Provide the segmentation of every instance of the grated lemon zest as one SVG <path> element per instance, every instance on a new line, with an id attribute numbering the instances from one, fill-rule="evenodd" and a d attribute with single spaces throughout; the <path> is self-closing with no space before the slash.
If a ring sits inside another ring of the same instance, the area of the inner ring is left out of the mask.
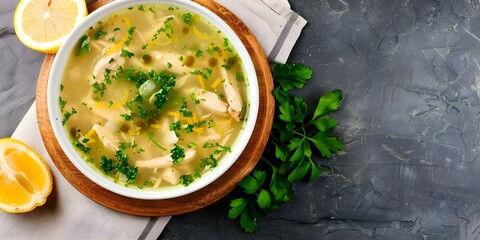
<path id="1" fill-rule="evenodd" d="M 214 83 L 211 84 L 211 87 L 214 89 L 216 89 L 221 82 L 222 81 L 218 78 L 217 78 Z"/>
<path id="2" fill-rule="evenodd" d="M 205 89 L 205 83 L 203 77 L 202 77 L 199 75 L 197 75 L 197 78 L 199 82 L 201 87 L 204 89 Z"/>
<path id="3" fill-rule="evenodd" d="M 128 30 L 123 37 L 121 41 L 120 41 L 110 48 L 106 50 L 105 55 L 109 55 L 120 50 L 121 46 L 128 40 Z M 130 20 L 127 18 L 125 18 L 123 19 L 126 25 L 127 25 L 127 29 L 129 29 L 131 26 Z"/>

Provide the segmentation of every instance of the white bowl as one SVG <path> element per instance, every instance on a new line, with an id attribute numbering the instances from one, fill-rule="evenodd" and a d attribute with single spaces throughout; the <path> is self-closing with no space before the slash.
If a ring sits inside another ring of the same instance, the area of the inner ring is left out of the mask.
<path id="1" fill-rule="evenodd" d="M 245 47 L 237 35 L 222 19 L 212 12 L 204 7 L 194 2 L 187 0 L 140 0 L 136 1 L 124 0 L 117 0 L 102 7 L 96 10 L 78 25 L 68 36 L 59 50 L 54 60 L 49 77 L 47 92 L 47 103 L 50 120 L 54 133 L 62 149 L 73 164 L 88 178 L 100 186 L 114 193 L 128 197 L 139 199 L 146 199 L 153 200 L 173 198 L 189 194 L 203 188 L 217 179 L 233 165 L 245 148 L 252 134 L 256 122 L 259 104 L 259 98 L 257 78 L 254 66 L 250 57 Z M 106 17 L 114 13 L 124 9 L 143 4 L 163 4 L 175 6 L 188 10 L 201 16 L 218 28 L 229 40 L 234 47 L 241 58 L 248 79 L 247 94 L 249 102 L 249 106 L 247 114 L 248 118 L 243 129 L 231 147 L 231 152 L 223 156 L 219 162 L 218 166 L 211 171 L 209 171 L 186 187 L 182 186 L 161 190 L 144 190 L 133 188 L 129 188 L 115 183 L 91 167 L 77 152 L 70 141 L 66 131 L 62 124 L 62 116 L 58 101 L 60 94 L 60 86 L 65 65 L 72 49 L 87 29 Z"/>

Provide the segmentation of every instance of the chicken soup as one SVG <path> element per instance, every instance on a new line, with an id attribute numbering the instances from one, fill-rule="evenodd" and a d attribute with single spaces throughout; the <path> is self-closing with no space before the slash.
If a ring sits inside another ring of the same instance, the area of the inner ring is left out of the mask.
<path id="1" fill-rule="evenodd" d="M 152 5 L 141 5 L 120 11 L 98 22 L 83 35 L 71 53 L 63 75 L 59 103 L 63 117 L 62 122 L 79 154 L 94 168 L 119 184 L 142 189 L 157 189 L 189 184 L 216 167 L 224 155 L 231 151 L 231 147 L 244 125 L 248 104 L 246 89 L 247 79 L 239 57 L 227 38 L 210 23 L 193 13 L 177 7 L 156 4 Z"/>

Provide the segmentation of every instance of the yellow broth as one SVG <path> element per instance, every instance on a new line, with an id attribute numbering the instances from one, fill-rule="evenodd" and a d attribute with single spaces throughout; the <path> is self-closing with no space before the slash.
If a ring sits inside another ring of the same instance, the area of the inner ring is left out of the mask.
<path id="1" fill-rule="evenodd" d="M 240 58 L 227 38 L 216 28 L 198 15 L 177 7 L 158 5 L 141 5 L 115 13 L 91 27 L 79 41 L 69 57 L 63 76 L 59 103 L 63 116 L 62 122 L 79 154 L 96 169 L 107 177 L 120 184 L 143 189 L 156 189 L 189 184 L 216 166 L 223 156 L 229 152 L 244 123 L 248 106 L 246 87 L 247 82 Z"/>

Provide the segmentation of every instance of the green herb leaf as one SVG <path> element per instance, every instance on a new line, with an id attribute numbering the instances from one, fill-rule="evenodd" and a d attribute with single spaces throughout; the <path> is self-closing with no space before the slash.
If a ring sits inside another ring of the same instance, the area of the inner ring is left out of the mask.
<path id="1" fill-rule="evenodd" d="M 107 34 L 107 32 L 103 31 L 103 28 L 94 33 L 94 40 L 98 40 L 101 36 L 103 36 Z"/>
<path id="2" fill-rule="evenodd" d="M 64 100 L 60 97 L 59 98 L 59 104 L 61 112 L 63 112 L 65 106 L 67 102 L 68 101 Z"/>
<path id="3" fill-rule="evenodd" d="M 235 219 L 245 210 L 247 202 L 246 199 L 242 198 L 239 198 L 232 200 L 230 204 L 231 209 L 229 211 L 228 217 L 231 219 Z"/>
<path id="4" fill-rule="evenodd" d="M 322 96 L 319 101 L 317 107 L 313 116 L 312 119 L 314 119 L 321 115 L 338 109 L 339 106 L 342 99 L 342 93 L 340 90 L 336 90 L 332 92 L 330 92 Z"/>
<path id="5" fill-rule="evenodd" d="M 91 148 L 87 146 L 83 143 L 78 142 L 75 142 L 72 144 L 76 147 L 81 151 L 86 154 L 88 154 L 90 152 Z"/>
<path id="6" fill-rule="evenodd" d="M 259 194 L 257 200 L 258 204 L 261 209 L 266 209 L 271 206 L 271 197 L 270 192 L 264 189 L 262 189 Z"/>
<path id="7" fill-rule="evenodd" d="M 192 22 L 193 15 L 190 13 L 186 13 L 180 16 L 180 18 L 182 18 L 184 23 L 190 25 Z"/>
<path id="8" fill-rule="evenodd" d="M 293 154 L 290 159 L 290 161 L 291 165 L 295 165 L 304 160 L 305 158 L 305 153 L 303 147 L 303 140 L 301 141 L 299 145 L 291 149 L 292 150 L 290 151 L 295 150 Z M 289 149 L 290 147 L 292 145 L 289 145 Z"/>
<path id="9" fill-rule="evenodd" d="M 320 167 L 313 163 L 311 163 L 311 172 L 310 177 L 308 181 L 311 182 L 318 178 L 318 176 L 322 173 L 326 171 L 324 168 Z"/>
<path id="10" fill-rule="evenodd" d="M 185 174 L 180 176 L 181 184 L 185 186 L 187 186 L 191 184 L 195 179 L 191 174 Z"/>
<path id="11" fill-rule="evenodd" d="M 314 136 L 315 137 L 309 138 L 309 139 L 321 153 L 323 157 L 331 158 L 332 153 L 335 153 L 339 151 L 343 150 L 344 146 L 340 141 L 333 137 L 328 137 L 323 133 L 319 133 Z"/>
<path id="12" fill-rule="evenodd" d="M 66 112 L 63 113 L 62 125 L 65 125 L 70 118 L 75 114 L 77 113 L 76 109 L 74 107 L 73 109 L 72 107 L 71 112 L 66 111 Z"/>
<path id="13" fill-rule="evenodd" d="M 291 182 L 299 180 L 303 178 L 306 174 L 310 166 L 308 162 L 302 161 L 294 170 L 294 171 L 290 173 L 287 180 Z"/>
<path id="14" fill-rule="evenodd" d="M 195 58 L 196 57 L 198 58 L 203 57 L 203 51 L 202 51 L 199 49 L 198 49 L 195 54 Z"/>
<path id="15" fill-rule="evenodd" d="M 249 211 L 243 211 L 240 217 L 240 224 L 243 229 L 248 233 L 252 233 L 256 230 L 257 226 L 257 224 L 256 220 Z"/>
<path id="16" fill-rule="evenodd" d="M 190 72 L 191 74 L 198 75 L 202 76 L 205 80 L 209 80 L 211 78 L 212 70 L 213 69 L 207 68 L 203 68 L 203 71 L 201 71 L 197 69 L 195 69 Z"/>
<path id="17" fill-rule="evenodd" d="M 240 181 L 239 185 L 243 188 L 244 188 L 244 192 L 248 194 L 252 194 L 256 192 L 263 184 L 265 180 L 266 176 L 265 172 L 255 170 L 253 173 L 253 176 L 249 175 L 241 181 Z"/>
<path id="18" fill-rule="evenodd" d="M 133 35 L 135 31 L 136 27 L 134 26 L 131 27 L 127 29 L 128 37 L 126 41 L 124 42 L 126 46 L 129 46 L 130 43 L 133 39 Z M 122 48 L 122 52 L 123 54 L 123 50 Z M 133 52 L 132 55 L 133 57 Z"/>
<path id="19" fill-rule="evenodd" d="M 171 149 L 170 152 L 173 163 L 174 167 L 175 166 L 179 165 L 184 158 L 185 156 L 185 152 L 183 148 L 176 144 L 174 144 L 174 148 Z"/>
<path id="20" fill-rule="evenodd" d="M 327 116 L 322 116 L 324 117 L 317 118 L 312 122 L 313 126 L 314 124 L 318 130 L 325 132 L 332 132 L 335 128 L 337 125 L 337 121 L 336 121 L 332 119 Z"/>
<path id="21" fill-rule="evenodd" d="M 280 119 L 286 122 L 292 122 L 292 119 L 294 114 L 294 110 L 293 106 L 291 106 L 289 102 L 282 102 L 279 108 L 280 112 L 280 116 L 279 114 Z"/>
<path id="22" fill-rule="evenodd" d="M 123 47 L 121 50 L 121 52 L 120 56 L 125 57 L 132 58 L 130 57 L 134 56 L 134 53 L 130 52 L 129 51 L 124 49 Z"/>
<path id="23" fill-rule="evenodd" d="M 192 112 L 188 110 L 187 105 L 187 103 L 185 97 L 182 96 L 181 98 L 182 104 L 181 109 L 180 107 L 179 111 L 183 117 L 191 118 L 193 117 L 193 113 Z"/>
<path id="24" fill-rule="evenodd" d="M 275 143 L 275 157 L 281 160 L 281 161 L 285 161 L 287 159 L 287 155 L 288 153 L 286 149 L 280 145 Z"/>
<path id="25" fill-rule="evenodd" d="M 83 35 L 79 40 L 78 44 L 77 42 L 77 47 L 76 54 L 77 56 L 81 56 L 87 53 L 90 49 L 90 43 L 89 45 L 90 39 L 88 35 Z"/>
<path id="26" fill-rule="evenodd" d="M 287 203 L 285 202 L 290 202 L 293 200 L 293 196 L 292 183 L 287 180 L 283 175 L 276 175 L 274 179 L 272 179 L 272 182 L 270 186 L 270 189 L 273 194 L 275 201 L 282 202 Z"/>
<path id="27" fill-rule="evenodd" d="M 101 168 L 104 173 L 109 174 L 111 171 L 115 169 L 115 167 L 112 159 L 108 159 L 106 156 L 102 155 L 101 157 L 100 164 Z"/>
<path id="28" fill-rule="evenodd" d="M 276 64 L 273 71 L 273 76 L 276 81 L 278 81 L 285 90 L 291 90 L 295 87 L 296 88 L 302 88 L 307 80 L 311 78 L 312 70 L 306 66 L 302 64 Z"/>
<path id="29" fill-rule="evenodd" d="M 318 178 L 326 169 L 316 163 L 312 159 L 314 152 L 311 145 L 324 157 L 330 158 L 332 154 L 341 151 L 344 147 L 342 143 L 331 135 L 337 125 L 336 121 L 324 115 L 338 108 L 342 98 L 339 89 L 321 96 L 315 112 L 310 121 L 306 120 L 308 110 L 306 102 L 301 98 L 290 94 L 290 90 L 303 87 L 312 74 L 311 70 L 303 64 L 277 64 L 273 70 L 274 82 L 277 86 L 273 92 L 276 102 L 276 112 L 270 137 L 259 163 L 252 172 L 239 182 L 239 188 L 242 192 L 240 197 L 231 201 L 229 214 L 230 218 L 240 218 L 240 225 L 245 232 L 253 232 L 257 227 L 258 218 L 279 208 L 280 204 L 292 201 L 295 196 L 291 185 L 297 181 L 304 180 L 312 181 Z M 213 53 L 208 47 L 206 52 Z M 228 41 L 224 41 L 224 46 L 228 45 Z M 199 74 L 203 73 L 197 70 Z"/>

